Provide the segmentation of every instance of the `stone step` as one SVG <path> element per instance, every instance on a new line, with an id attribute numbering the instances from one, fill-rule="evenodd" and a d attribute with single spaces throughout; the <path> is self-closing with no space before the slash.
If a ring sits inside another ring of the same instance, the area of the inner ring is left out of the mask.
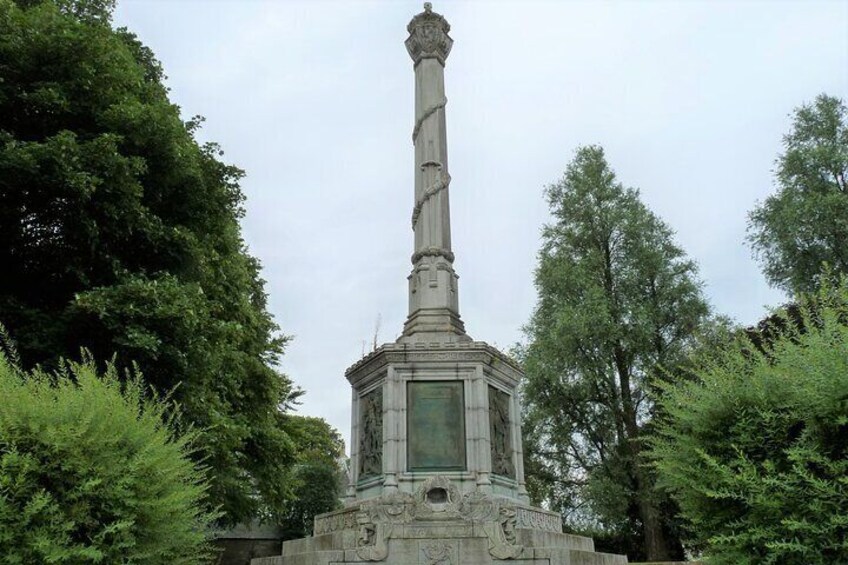
<path id="1" fill-rule="evenodd" d="M 451 561 L 451 565 L 487 565 L 491 564 L 532 565 L 624 565 L 628 563 L 625 556 L 573 549 L 561 548 L 526 548 L 518 558 L 505 561 L 491 559 L 482 546 L 477 549 L 476 556 L 470 561 L 467 553 L 457 564 Z M 327 550 L 253 559 L 250 565 L 299 565 L 374 564 L 374 561 L 364 561 L 357 557 L 354 550 Z M 418 555 L 417 547 L 401 551 L 396 546 L 395 557 L 390 554 L 385 560 L 378 562 L 384 565 L 418 565 L 423 562 L 413 557 Z"/>
<path id="2" fill-rule="evenodd" d="M 551 532 L 538 530 L 522 529 L 516 529 L 517 542 L 526 547 L 538 548 L 573 549 L 591 552 L 594 552 L 594 543 L 592 539 L 588 537 L 558 532 Z"/>
<path id="3" fill-rule="evenodd" d="M 538 548 L 533 550 L 533 560 L 527 563 L 551 565 L 624 565 L 628 564 L 626 556 L 572 549 L 552 548 Z M 523 557 L 529 553 L 529 550 L 525 550 Z"/>

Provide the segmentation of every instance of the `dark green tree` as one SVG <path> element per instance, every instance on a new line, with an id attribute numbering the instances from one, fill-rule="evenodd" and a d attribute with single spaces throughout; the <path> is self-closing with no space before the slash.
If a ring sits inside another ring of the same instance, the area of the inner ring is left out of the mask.
<path id="1" fill-rule="evenodd" d="M 0 319 L 17 339 L 24 366 L 57 367 L 60 357 L 75 358 L 84 346 L 99 360 L 115 357 L 118 368 L 136 362 L 155 391 L 171 391 L 184 412 L 184 420 L 202 431 L 202 455 L 211 469 L 210 495 L 231 523 L 283 507 L 292 494 L 285 478 L 295 456 L 282 409 L 293 399 L 292 383 L 274 368 L 285 343 L 266 308 L 266 296 L 257 260 L 249 255 L 240 234 L 243 195 L 238 184 L 243 171 L 220 160 L 221 152 L 215 144 L 200 145 L 193 136 L 201 120 L 181 121 L 179 108 L 169 101 L 159 61 L 129 31 L 109 27 L 111 0 L 0 1 Z"/>
<path id="2" fill-rule="evenodd" d="M 701 548 L 711 563 L 733 565 L 820 565 L 848 562 L 848 386 L 848 286 L 830 287 L 829 274 L 818 294 L 799 299 L 797 303 L 778 311 L 756 328 L 750 328 L 717 347 L 694 356 L 694 378 L 666 385 L 660 401 L 664 415 L 652 440 L 652 453 L 661 484 L 671 491 L 687 521 L 690 546 Z"/>
<path id="3" fill-rule="evenodd" d="M 537 501 L 542 497 L 563 513 L 573 529 L 606 533 L 613 538 L 608 548 L 627 551 L 631 557 L 658 560 L 683 557 L 666 498 L 655 489 L 652 473 L 644 466 L 643 441 L 653 410 L 648 379 L 662 368 L 674 366 L 683 356 L 696 330 L 709 316 L 694 264 L 673 241 L 672 231 L 640 202 L 638 190 L 623 188 L 608 165 L 601 147 L 580 147 L 561 180 L 545 190 L 554 222 L 545 226 L 535 281 L 538 292 L 538 306 L 525 330 L 529 342 L 521 353 L 527 374 L 524 395 L 527 404 L 528 468 L 534 470 L 535 480 L 529 485 Z"/>
<path id="4" fill-rule="evenodd" d="M 811 104 L 802 106 L 795 111 L 792 129 L 784 138 L 784 153 L 778 157 L 776 174 L 777 192 L 767 198 L 750 213 L 748 239 L 761 262 L 766 277 L 771 284 L 790 292 L 811 292 L 817 287 L 825 262 L 836 276 L 848 273 L 848 110 L 842 100 L 822 94 Z"/>
<path id="5" fill-rule="evenodd" d="M 284 539 L 294 539 L 310 536 L 313 532 L 313 519 L 315 515 L 337 509 L 341 506 L 341 499 L 347 478 L 342 465 L 344 454 L 344 443 L 340 435 L 321 418 L 291 416 L 287 428 L 297 448 L 297 460 L 290 473 L 290 479 L 295 495 L 278 520 L 282 528 Z"/>

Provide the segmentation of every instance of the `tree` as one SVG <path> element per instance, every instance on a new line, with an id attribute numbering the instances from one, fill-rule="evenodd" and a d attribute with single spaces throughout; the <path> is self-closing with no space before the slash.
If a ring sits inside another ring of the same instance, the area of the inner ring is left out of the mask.
<path id="1" fill-rule="evenodd" d="M 269 315 L 258 261 L 249 255 L 240 234 L 243 195 L 238 184 L 243 171 L 220 160 L 221 150 L 214 144 L 199 145 L 194 136 L 201 119 L 181 121 L 179 108 L 169 102 L 161 67 L 150 50 L 124 29 L 114 30 L 108 25 L 112 0 L 0 0 L 0 226 L 0 319 L 17 339 L 24 366 L 58 367 L 60 357 L 74 358 L 84 346 L 98 359 L 115 358 L 118 369 L 137 363 L 148 381 L 160 394 L 172 391 L 184 414 L 183 420 L 202 432 L 199 456 L 210 466 L 210 499 L 223 509 L 226 522 L 234 522 L 282 508 L 293 494 L 285 479 L 295 456 L 282 410 L 297 396 L 290 381 L 274 368 L 286 341 Z"/>
<path id="2" fill-rule="evenodd" d="M 813 103 L 796 109 L 791 132 L 784 137 L 784 153 L 778 157 L 776 176 L 778 190 L 750 213 L 748 240 L 763 266 L 765 276 L 771 284 L 790 292 L 813 291 L 818 283 L 823 264 L 828 263 L 834 275 L 848 273 L 848 110 L 840 99 L 822 94 Z"/>
<path id="3" fill-rule="evenodd" d="M 662 485 L 670 489 L 688 523 L 691 544 L 704 549 L 711 563 L 741 565 L 753 564 L 818 565 L 848 562 L 848 390 L 848 286 L 843 282 L 837 289 L 826 285 L 815 296 L 801 298 L 798 303 L 769 317 L 774 326 L 747 331 L 695 359 L 695 378 L 666 387 L 661 401 L 665 416 L 653 441 L 652 453 Z"/>
<path id="4" fill-rule="evenodd" d="M 609 167 L 599 146 L 580 147 L 561 181 L 548 187 L 545 193 L 555 222 L 545 226 L 535 281 L 539 296 L 537 307 L 525 330 L 529 342 L 522 353 L 527 376 L 524 393 L 527 409 L 529 469 L 547 469 L 530 486 L 538 501 L 540 495 L 564 514 L 573 527 L 610 532 L 633 558 L 645 556 L 654 561 L 682 557 L 682 549 L 665 508 L 667 501 L 654 487 L 654 477 L 644 465 L 643 440 L 653 409 L 649 393 L 649 377 L 661 367 L 673 365 L 682 356 L 695 331 L 708 315 L 708 308 L 702 296 L 694 265 L 673 242 L 671 230 L 642 204 L 637 190 L 623 188 Z"/>
<path id="5" fill-rule="evenodd" d="M 99 377 L 94 362 L 68 363 L 55 373 L 21 371 L 0 351 L 0 479 L 0 553 L 4 564 L 54 563 L 71 565 L 100 563 L 155 564 L 203 564 L 212 557 L 208 540 L 213 515 L 204 509 L 208 485 L 204 473 L 189 457 L 197 434 L 175 435 L 172 419 L 164 417 L 165 404 L 144 394 L 145 386 L 140 378 L 132 377 L 122 385 L 113 364 Z"/>
<path id="6" fill-rule="evenodd" d="M 289 416 L 290 421 L 287 427 L 297 448 L 297 461 L 290 471 L 290 479 L 295 495 L 278 520 L 281 525 L 284 539 L 295 539 L 310 536 L 313 532 L 313 519 L 318 514 L 339 509 L 343 483 L 347 481 L 340 464 L 344 455 L 344 443 L 340 435 L 322 419 L 313 417 Z"/>

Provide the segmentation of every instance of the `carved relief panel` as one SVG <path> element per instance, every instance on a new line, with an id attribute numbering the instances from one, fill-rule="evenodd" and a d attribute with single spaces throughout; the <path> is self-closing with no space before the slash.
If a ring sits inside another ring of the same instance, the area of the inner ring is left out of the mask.
<path id="1" fill-rule="evenodd" d="M 515 468 L 513 460 L 513 451 L 510 414 L 511 395 L 490 385 L 488 393 L 489 405 L 489 418 L 491 449 L 492 473 L 514 479 L 515 475 Z"/>
<path id="2" fill-rule="evenodd" d="M 360 480 L 382 474 L 382 449 L 383 427 L 383 399 L 382 388 L 378 388 L 361 397 L 359 404 L 359 463 L 358 476 Z"/>

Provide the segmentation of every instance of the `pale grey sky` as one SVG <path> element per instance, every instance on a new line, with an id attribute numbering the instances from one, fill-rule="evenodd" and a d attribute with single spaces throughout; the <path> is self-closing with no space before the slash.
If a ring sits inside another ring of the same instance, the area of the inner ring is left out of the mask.
<path id="1" fill-rule="evenodd" d="M 678 243 L 699 263 L 706 293 L 717 312 L 751 324 L 784 297 L 767 286 L 744 241 L 747 212 L 773 190 L 772 171 L 793 108 L 823 92 L 848 99 L 848 1 L 658 1 L 464 2 L 435 0 L 434 10 L 447 16 L 455 43 L 446 68 L 453 238 L 462 317 L 471 336 L 506 349 L 518 340 L 536 302 L 532 278 L 541 226 L 549 218 L 542 194 L 544 186 L 559 179 L 578 145 L 601 143 L 621 182 L 641 189 L 644 202 L 676 231 Z M 252 253 L 262 260 L 271 310 L 284 332 L 292 336 L 282 367 L 306 392 L 300 413 L 326 418 L 349 442 L 350 392 L 343 372 L 370 346 L 376 319 L 381 316 L 380 342 L 395 340 L 407 315 L 406 284 L 411 251 L 413 66 L 403 46 L 408 20 L 421 9 L 421 2 L 118 0 L 115 24 L 127 26 L 152 48 L 165 67 L 172 98 L 186 118 L 199 113 L 207 118 L 201 137 L 221 143 L 226 160 L 246 169 L 247 212 L 242 231 Z"/>

